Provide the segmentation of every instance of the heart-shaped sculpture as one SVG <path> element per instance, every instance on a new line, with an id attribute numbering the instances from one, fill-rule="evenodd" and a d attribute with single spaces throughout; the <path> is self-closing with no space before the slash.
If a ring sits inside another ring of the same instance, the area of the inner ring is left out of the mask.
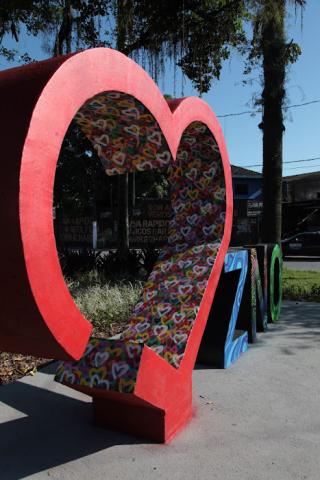
<path id="1" fill-rule="evenodd" d="M 232 188 L 230 167 L 221 130 L 213 113 L 206 103 L 196 98 L 188 98 L 167 103 L 150 77 L 136 64 L 118 52 L 107 49 L 95 49 L 17 69 L 6 76 L 0 74 L 0 86 L 9 99 L 14 98 L 7 124 L 16 114 L 18 142 L 10 142 L 12 136 L 9 127 L 3 133 L 4 153 L 11 157 L 1 187 L 13 215 L 9 223 L 9 232 L 15 256 L 15 267 L 9 273 L 9 262 L 5 263 L 9 281 L 6 287 L 7 296 L 0 320 L 0 348 L 44 355 L 55 358 L 80 357 L 85 348 L 91 327 L 75 306 L 64 282 L 56 250 L 52 217 L 52 193 L 56 164 L 63 139 L 69 125 L 75 116 L 83 131 L 93 143 L 109 175 L 126 171 L 169 167 L 173 216 L 170 225 L 168 242 L 148 280 L 148 292 L 136 307 L 121 340 L 106 340 L 104 344 L 95 339 L 91 341 L 90 358 L 101 358 L 105 350 L 110 378 L 106 376 L 106 367 L 94 368 L 86 381 L 82 374 L 81 383 L 69 382 L 77 365 L 65 366 L 65 382 L 94 396 L 96 414 L 103 420 L 105 407 L 113 411 L 109 416 L 118 427 L 128 422 L 131 414 L 119 413 L 114 404 L 115 398 L 144 412 L 155 425 L 154 438 L 169 440 L 191 416 L 191 374 L 230 239 L 232 220 Z M 13 307 L 15 321 L 8 322 L 9 305 Z M 140 333 L 141 318 L 151 327 Z M 160 325 L 165 325 L 170 334 L 159 335 Z M 110 403 L 103 405 L 98 398 Z M 172 282 L 172 289 L 164 282 Z M 20 322 L 24 312 L 25 323 Z M 4 97 L 3 109 L 8 100 Z M 136 423 L 132 430 L 139 430 Z"/>

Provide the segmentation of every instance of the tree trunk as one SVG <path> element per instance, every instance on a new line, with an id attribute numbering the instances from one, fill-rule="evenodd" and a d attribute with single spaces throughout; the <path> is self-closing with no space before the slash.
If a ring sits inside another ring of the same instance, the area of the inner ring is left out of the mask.
<path id="1" fill-rule="evenodd" d="M 128 187 L 129 189 L 128 180 L 128 173 L 126 172 L 125 174 L 119 175 L 118 180 L 118 242 L 117 251 L 119 259 L 123 261 L 128 257 L 129 249 L 129 226 L 128 203 Z"/>
<path id="2" fill-rule="evenodd" d="M 262 240 L 266 242 L 279 243 L 281 239 L 282 207 L 282 140 L 284 128 L 282 107 L 285 95 L 285 73 L 286 69 L 285 54 L 286 45 L 284 28 L 285 8 L 285 0 L 269 0 L 265 8 L 265 21 L 262 34 L 264 88 L 262 96 L 263 104 L 263 205 L 262 232 Z"/>
<path id="3" fill-rule="evenodd" d="M 128 256 L 129 252 L 129 210 L 128 199 L 129 177 L 128 171 L 125 173 L 120 175 L 118 181 L 118 252 L 118 256 L 121 260 L 125 260 Z M 117 19 L 117 50 L 123 53 L 125 49 L 126 33 L 126 27 L 124 11 L 125 5 L 125 0 L 117 0 L 117 10 L 116 15 Z"/>

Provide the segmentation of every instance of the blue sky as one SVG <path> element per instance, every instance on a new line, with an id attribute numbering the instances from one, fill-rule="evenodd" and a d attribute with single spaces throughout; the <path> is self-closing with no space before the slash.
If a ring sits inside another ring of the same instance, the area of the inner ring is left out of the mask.
<path id="1" fill-rule="evenodd" d="M 288 40 L 292 39 L 300 45 L 303 50 L 298 62 L 290 67 L 287 80 L 287 106 L 320 99 L 320 48 L 318 40 L 320 16 L 320 0 L 308 0 L 303 15 L 303 25 L 301 30 L 300 11 L 295 18 L 294 8 L 290 8 L 287 20 L 287 34 Z M 286 116 L 286 131 L 284 137 L 284 162 L 319 157 L 317 160 L 288 164 L 284 163 L 284 175 L 293 175 L 307 172 L 320 171 L 320 102 L 309 105 L 288 109 Z M 262 90 L 259 82 L 260 70 L 253 71 L 249 77 L 254 79 L 253 84 L 244 86 L 241 81 L 245 78 L 243 74 L 244 62 L 239 54 L 234 53 L 231 59 L 225 62 L 220 80 L 215 82 L 210 92 L 203 97 L 210 105 L 217 115 L 221 115 L 252 110 L 252 98 Z M 262 135 L 257 126 L 261 120 L 261 113 L 254 116 L 246 115 L 222 118 L 220 120 L 232 164 L 243 166 L 262 165 Z M 28 51 L 31 57 L 41 60 L 49 56 L 41 47 L 41 40 L 26 36 L 22 32 L 19 45 L 19 51 L 23 52 Z M 159 82 L 160 89 L 165 93 L 174 94 L 173 70 L 168 68 L 164 77 Z M 183 96 L 197 95 L 196 91 L 188 80 L 184 79 Z M 181 96 L 182 88 L 182 78 L 178 71 L 175 89 L 177 96 Z M 0 58 L 0 70 L 14 65 Z M 16 47 L 15 42 L 8 37 L 4 45 L 8 47 Z M 261 167 L 248 167 L 261 172 Z"/>

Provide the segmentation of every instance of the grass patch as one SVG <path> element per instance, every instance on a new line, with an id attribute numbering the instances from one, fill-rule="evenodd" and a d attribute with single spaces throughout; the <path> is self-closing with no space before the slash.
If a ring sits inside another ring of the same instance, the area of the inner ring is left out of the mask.
<path id="1" fill-rule="evenodd" d="M 311 301 L 320 302 L 320 272 L 314 271 L 302 271 L 287 269 L 283 269 L 283 299 L 302 301 Z"/>
<path id="2" fill-rule="evenodd" d="M 126 279 L 116 279 L 112 281 L 107 281 L 94 270 L 85 274 L 80 274 L 66 281 L 71 294 L 78 307 L 85 317 L 93 324 L 94 330 L 93 335 L 98 336 L 107 337 L 112 336 L 123 331 L 127 324 L 130 315 L 141 294 L 143 287 L 143 281 L 129 281 Z"/>

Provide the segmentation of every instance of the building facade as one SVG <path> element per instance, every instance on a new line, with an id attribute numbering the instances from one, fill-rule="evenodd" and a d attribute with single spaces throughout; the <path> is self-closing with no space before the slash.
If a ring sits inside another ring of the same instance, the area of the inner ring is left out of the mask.
<path id="1" fill-rule="evenodd" d="M 234 194 L 234 212 L 232 236 L 231 241 L 232 245 L 243 245 L 247 243 L 254 243 L 259 241 L 261 226 L 262 206 L 263 208 L 262 197 L 262 174 L 253 171 L 242 167 L 232 165 L 233 192 Z"/>
<path id="2" fill-rule="evenodd" d="M 283 236 L 287 237 L 300 231 L 316 231 L 320 230 L 320 172 L 314 172 L 297 175 L 289 176 L 283 178 Z"/>

